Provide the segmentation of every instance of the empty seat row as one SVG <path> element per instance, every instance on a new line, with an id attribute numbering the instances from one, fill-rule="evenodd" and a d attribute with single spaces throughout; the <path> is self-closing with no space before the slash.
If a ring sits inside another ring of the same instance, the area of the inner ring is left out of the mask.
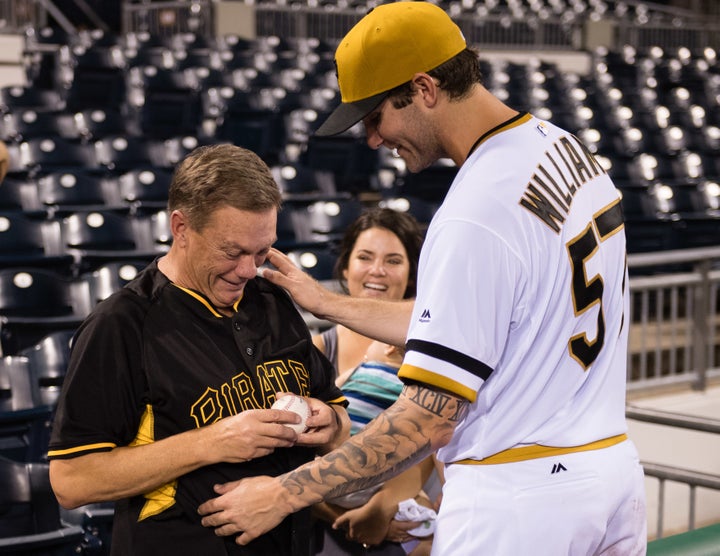
<path id="1" fill-rule="evenodd" d="M 172 173 L 170 169 L 159 167 L 147 167 L 126 171 L 117 175 L 96 172 L 82 168 L 74 168 L 52 172 L 34 177 L 11 177 L 6 179 L 0 191 L 0 213 L 11 213 L 22 212 L 27 216 L 35 218 L 42 217 L 52 218 L 65 216 L 73 212 L 102 210 L 120 213 L 133 213 L 157 211 L 166 207 Z"/>
<path id="2" fill-rule="evenodd" d="M 115 260 L 132 259 L 149 261 L 167 251 L 171 240 L 167 213 L 163 211 L 142 215 L 129 215 L 97 210 L 85 212 L 76 212 L 60 218 L 46 219 L 32 219 L 21 213 L 0 214 L 0 268 L 27 267 L 52 269 L 67 275 L 76 275 L 101 264 Z"/>

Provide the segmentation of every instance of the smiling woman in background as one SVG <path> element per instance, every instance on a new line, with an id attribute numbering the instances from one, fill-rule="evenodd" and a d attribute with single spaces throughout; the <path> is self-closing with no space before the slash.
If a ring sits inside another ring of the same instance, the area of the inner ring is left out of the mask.
<path id="1" fill-rule="evenodd" d="M 371 297 L 390 300 L 406 299 L 415 297 L 418 259 L 423 237 L 420 225 L 411 215 L 384 208 L 378 208 L 365 212 L 349 226 L 342 240 L 335 270 L 335 274 L 345 292 L 354 297 Z M 313 338 L 313 342 L 334 364 L 340 375 L 360 364 L 372 340 L 341 325 L 336 325 Z"/>
<path id="2" fill-rule="evenodd" d="M 317 556 L 330 556 L 372 554 L 385 556 L 406 555 L 406 550 L 414 556 L 429 553 L 430 537 L 421 541 L 408 532 L 418 527 L 416 523 L 393 520 L 401 501 L 414 500 L 428 507 L 432 503 L 422 490 L 434 468 L 433 457 L 426 460 L 377 489 L 371 489 L 365 498 L 357 496 L 354 502 L 335 500 L 315 506 L 314 513 L 323 523 L 324 536 Z M 424 234 L 417 220 L 410 215 L 385 208 L 376 208 L 365 212 L 348 227 L 341 243 L 335 269 L 335 275 L 344 291 L 352 296 L 400 301 L 415 296 L 418 259 Z M 348 380 L 363 376 L 348 399 L 358 420 L 357 425 L 371 418 L 373 411 L 378 412 L 392 403 L 400 392 L 401 384 L 396 375 L 402 356 L 398 356 L 393 366 L 382 365 L 388 375 L 378 379 L 378 368 L 372 368 L 368 377 L 366 366 L 390 363 L 383 357 L 376 357 L 377 353 L 399 355 L 398 348 L 377 342 L 338 324 L 313 337 L 313 342 L 333 363 L 338 372 L 336 383 L 342 390 L 349 386 Z"/>

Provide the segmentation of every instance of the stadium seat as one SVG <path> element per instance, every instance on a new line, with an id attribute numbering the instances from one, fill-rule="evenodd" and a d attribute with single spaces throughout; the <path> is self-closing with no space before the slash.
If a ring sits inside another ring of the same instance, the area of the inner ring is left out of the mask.
<path id="1" fill-rule="evenodd" d="M 337 256 L 329 247 L 319 246 L 315 246 L 292 250 L 287 253 L 288 256 L 297 266 L 317 280 L 323 282 L 328 282 L 333 280 L 333 276 L 334 268 Z"/>
<path id="2" fill-rule="evenodd" d="M 206 34 L 189 31 L 184 32 L 179 32 L 174 34 L 169 37 L 167 43 L 176 52 L 181 51 L 210 51 L 218 49 L 217 41 L 212 37 L 208 37 Z"/>
<path id="3" fill-rule="evenodd" d="M 31 556 L 64 556 L 90 554 L 83 548 L 85 534 L 81 526 L 64 524 L 60 517 L 60 508 L 51 487 L 49 477 L 49 467 L 47 463 L 25 463 L 3 458 L 0 461 L 0 552 L 7 554 Z"/>
<path id="4" fill-rule="evenodd" d="M 351 223 L 362 213 L 363 205 L 359 200 L 352 198 L 338 198 L 331 200 L 314 202 L 307 207 L 310 230 L 310 240 L 317 242 L 336 242 L 341 239 L 347 227 Z"/>
<path id="5" fill-rule="evenodd" d="M 47 137 L 51 138 L 56 137 L 79 140 L 82 135 L 77 125 L 74 113 L 67 111 L 37 111 L 33 109 L 19 109 L 3 116 L 3 122 L 4 126 L 3 137 L 5 141 L 21 142 L 29 139 Z"/>
<path id="6" fill-rule="evenodd" d="M 672 223 L 678 248 L 686 248 L 709 247 L 717 244 L 720 233 L 720 215 L 714 210 L 708 210 L 706 204 L 708 199 L 702 190 L 694 183 L 686 183 L 669 184 L 657 183 L 652 186 L 649 193 L 658 199 L 657 204 L 660 210 Z"/>
<path id="7" fill-rule="evenodd" d="M 0 357 L 0 458 L 8 458 L 20 462 L 40 462 L 46 458 L 50 429 L 50 420 L 52 408 L 39 402 L 36 398 L 36 391 L 33 387 L 30 363 L 26 357 L 16 355 Z"/>
<path id="8" fill-rule="evenodd" d="M 396 187 L 396 194 L 400 196 L 410 196 L 436 203 L 442 202 L 458 170 L 455 166 L 450 164 L 444 159 L 433 164 L 419 173 L 414 173 L 404 172 L 398 175 Z"/>
<path id="9" fill-rule="evenodd" d="M 110 136 L 137 135 L 139 131 L 134 128 L 127 114 L 123 113 L 122 109 L 106 108 L 93 108 L 78 111 L 75 115 L 75 121 L 80 132 L 83 138 L 88 141 L 101 139 Z"/>
<path id="10" fill-rule="evenodd" d="M 70 168 L 99 169 L 97 153 L 93 144 L 87 144 L 62 138 L 56 137 L 54 138 L 35 138 L 27 140 L 20 144 L 20 152 L 22 160 L 22 166 L 31 173 L 48 173 Z"/>
<path id="11" fill-rule="evenodd" d="M 164 138 L 187 134 L 196 134 L 202 117 L 202 106 L 197 83 L 192 80 L 192 74 L 173 69 L 135 68 L 130 77 L 137 108 L 138 124 L 140 131 L 147 136 L 155 138 Z"/>
<path id="12" fill-rule="evenodd" d="M 388 208 L 400 212 L 404 212 L 413 216 L 424 227 L 428 226 L 439 205 L 413 196 L 405 196 L 403 197 L 388 197 L 383 199 L 378 203 L 381 208 Z"/>
<path id="13" fill-rule="evenodd" d="M 148 265 L 148 261 L 136 260 L 114 260 L 103 265 L 85 274 L 83 277 L 89 283 L 91 303 L 96 304 L 105 299 L 123 287 L 137 276 L 138 273 Z"/>
<path id="14" fill-rule="evenodd" d="M 311 199 L 315 196 L 319 197 L 324 193 L 329 196 L 334 191 L 324 191 L 323 179 L 321 173 L 298 164 L 287 163 L 275 165 L 270 168 L 274 178 L 280 189 L 285 200 L 298 199 Z"/>
<path id="15" fill-rule="evenodd" d="M 322 122 L 323 115 L 328 113 L 328 109 L 320 103 L 313 104 L 312 100 L 306 100 L 308 106 L 291 110 L 283 115 L 285 134 L 287 141 L 305 144 Z"/>
<path id="16" fill-rule="evenodd" d="M 76 111 L 92 109 L 119 109 L 125 101 L 127 90 L 125 79 L 125 64 L 121 53 L 114 49 L 101 49 L 94 47 L 74 57 L 68 62 L 69 74 L 66 78 L 65 91 L 65 97 L 68 109 Z"/>
<path id="17" fill-rule="evenodd" d="M 113 135 L 102 138 L 96 142 L 98 161 L 106 170 L 115 175 L 119 175 L 129 171 L 148 168 L 167 168 L 171 166 L 168 156 L 167 146 L 164 141 L 157 139 L 148 139 L 141 137 L 128 137 L 121 135 Z"/>
<path id="18" fill-rule="evenodd" d="M 83 273 L 114 260 L 131 259 L 150 261 L 161 253 L 154 244 L 148 219 L 106 211 L 72 213 L 62 220 L 62 237 L 66 251 L 74 256 L 79 273 Z"/>
<path id="19" fill-rule="evenodd" d="M 23 213 L 0 214 L 0 269 L 27 267 L 50 269 L 65 275 L 72 275 L 74 258 L 64 251 L 60 238 L 60 227 L 58 221 L 28 218 Z"/>
<path id="20" fill-rule="evenodd" d="M 173 56 L 175 60 L 175 67 L 180 70 L 193 69 L 202 67 L 213 70 L 224 70 L 223 53 L 215 48 L 201 47 L 183 46 L 173 49 Z M 208 41 L 204 37 L 200 40 Z"/>
<path id="21" fill-rule="evenodd" d="M 277 236 L 277 240 L 273 246 L 281 251 L 286 252 L 297 248 L 301 242 L 298 235 L 294 218 L 294 211 L 285 204 L 282 210 L 278 213 L 276 230 Z"/>
<path id="22" fill-rule="evenodd" d="M 83 553 L 88 555 L 106 555 L 110 553 L 115 504 L 111 502 L 91 503 L 71 510 L 60 508 L 61 519 L 67 524 L 79 526 L 85 531 Z"/>
<path id="23" fill-rule="evenodd" d="M 76 212 L 86 212 L 111 209 L 114 191 L 118 184 L 109 177 L 87 170 L 70 168 L 64 171 L 52 172 L 37 178 L 37 193 L 39 200 L 51 217 L 61 217 Z"/>
<path id="24" fill-rule="evenodd" d="M 151 67 L 159 69 L 175 69 L 177 62 L 172 51 L 168 46 L 145 43 L 137 45 L 137 48 L 129 48 L 124 50 L 125 58 L 127 64 L 129 68 L 146 67 Z"/>
<path id="25" fill-rule="evenodd" d="M 169 215 L 167 210 L 161 210 L 143 217 L 149 224 L 151 232 L 150 233 L 154 248 L 161 253 L 167 252 L 173 240 L 172 233 L 170 228 Z"/>
<path id="26" fill-rule="evenodd" d="M 213 134 L 217 141 L 228 142 L 251 150 L 257 154 L 269 165 L 277 164 L 280 157 L 280 152 L 284 142 L 284 130 L 281 113 L 269 110 L 256 110 L 245 113 L 231 111 L 225 112 L 222 117 L 218 119 L 217 125 Z"/>
<path id="27" fill-rule="evenodd" d="M 60 330 L 76 329 L 89 312 L 91 307 L 88 285 L 79 280 L 68 278 L 53 270 L 26 268 L 10 268 L 0 270 L 0 348 L 3 354 L 13 355 L 25 348 L 35 344 L 43 337 L 52 332 Z"/>
<path id="28" fill-rule="evenodd" d="M 335 177 L 336 192 L 342 191 L 353 194 L 363 191 L 372 190 L 371 179 L 375 174 L 379 165 L 379 160 L 377 151 L 369 147 L 365 141 L 364 137 L 355 136 L 351 131 L 337 136 L 329 137 L 310 136 L 307 141 L 306 149 L 301 158 L 303 164 L 313 169 L 332 172 Z"/>
<path id="29" fill-rule="evenodd" d="M 19 355 L 27 358 L 32 382 L 31 386 L 35 393 L 35 403 L 40 405 L 54 408 L 57 403 L 64 378 L 67 371 L 71 343 L 75 330 L 70 329 L 52 332 L 42 338 L 35 344 L 20 351 Z"/>
<path id="30" fill-rule="evenodd" d="M 20 109 L 32 109 L 38 111 L 56 111 L 65 109 L 66 104 L 60 93 L 54 90 L 39 89 L 29 86 L 9 85 L 0 88 L 0 113 L 6 113 L 13 112 Z"/>
<path id="31" fill-rule="evenodd" d="M 662 217 L 657 209 L 656 200 L 650 194 L 646 187 L 628 185 L 618 187 L 621 197 L 621 204 L 624 214 L 627 243 L 627 249 L 629 253 L 647 252 L 653 252 L 677 248 L 677 238 L 674 232 L 671 219 Z"/>
<path id="32" fill-rule="evenodd" d="M 118 190 L 120 201 L 129 207 L 132 213 L 155 211 L 166 208 L 168 199 L 169 188 L 172 178 L 172 173 L 169 169 L 155 168 L 145 168 L 147 169 L 132 170 L 119 175 L 117 181 L 119 186 Z"/>
<path id="33" fill-rule="evenodd" d="M 2 182 L 0 189 L 0 213 L 11 213 L 20 212 L 27 216 L 45 216 L 45 211 L 38 197 L 37 185 L 35 179 L 15 177 L 6 177 Z"/>

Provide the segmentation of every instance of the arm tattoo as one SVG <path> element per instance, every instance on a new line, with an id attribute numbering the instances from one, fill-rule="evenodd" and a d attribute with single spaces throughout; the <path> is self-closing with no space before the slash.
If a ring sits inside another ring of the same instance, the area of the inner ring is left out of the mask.
<path id="1" fill-rule="evenodd" d="M 468 401 L 448 393 L 412 384 L 405 386 L 399 400 L 336 450 L 281 477 L 282 483 L 293 499 L 297 497 L 301 501 L 296 509 L 333 497 L 375 485 L 398 474 L 424 459 L 439 447 L 448 442 L 458 422 L 466 416 L 469 409 Z"/>
<path id="2" fill-rule="evenodd" d="M 467 414 L 469 407 L 469 403 L 462 403 L 455 397 L 441 391 L 424 388 L 415 388 L 414 393 L 410 393 L 408 385 L 402 389 L 412 402 L 438 416 L 442 417 L 449 404 L 453 404 L 457 410 L 446 418 L 453 422 L 458 422 L 464 418 Z"/>

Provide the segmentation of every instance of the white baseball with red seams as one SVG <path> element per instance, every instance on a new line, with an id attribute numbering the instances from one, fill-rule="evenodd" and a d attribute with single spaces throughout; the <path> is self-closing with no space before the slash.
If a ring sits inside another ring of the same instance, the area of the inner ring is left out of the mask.
<path id="1" fill-rule="evenodd" d="M 294 430 L 299 434 L 305 432 L 307 428 L 305 423 L 311 412 L 310 408 L 304 397 L 293 394 L 289 394 L 277 399 L 270 408 L 294 412 L 301 417 L 301 422 L 296 424 L 286 423 L 282 423 L 286 426 Z"/>

